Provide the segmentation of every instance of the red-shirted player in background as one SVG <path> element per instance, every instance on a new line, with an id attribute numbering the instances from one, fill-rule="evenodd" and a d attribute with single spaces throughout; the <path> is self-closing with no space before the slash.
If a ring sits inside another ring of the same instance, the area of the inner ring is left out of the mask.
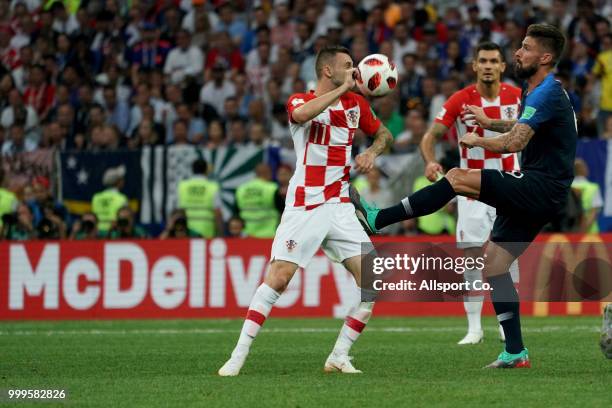
<path id="1" fill-rule="evenodd" d="M 473 63 L 473 69 L 477 77 L 476 83 L 454 93 L 445 103 L 428 132 L 424 135 L 420 148 L 426 164 L 425 175 L 432 182 L 436 181 L 442 169 L 435 156 L 435 143 L 455 124 L 459 137 L 474 130 L 483 137 L 497 137 L 500 133 L 476 127 L 474 115 L 481 117 L 483 113 L 490 118 L 505 120 L 517 119 L 521 97 L 521 89 L 502 82 L 501 77 L 506 67 L 500 47 L 493 42 L 483 42 L 476 47 Z M 482 246 L 488 240 L 496 215 L 496 209 L 479 201 L 458 195 L 458 208 L 457 237 L 458 247 L 465 249 L 465 256 L 472 258 L 482 256 Z M 493 153 L 480 148 L 467 149 L 460 147 L 460 167 L 472 169 L 496 169 L 504 171 L 519 170 L 519 161 L 516 153 L 504 154 Z M 481 324 L 482 296 L 465 296 L 464 305 L 468 320 L 468 333 L 458 344 L 475 344 L 482 341 L 483 333 Z M 482 281 L 482 270 L 474 269 L 465 272 L 464 278 L 467 282 Z M 510 269 L 514 281 L 518 282 L 518 268 L 516 260 Z M 503 331 L 500 331 L 503 340 Z"/>
<path id="2" fill-rule="evenodd" d="M 353 63 L 348 50 L 342 47 L 326 47 L 319 52 L 315 64 L 317 83 L 314 92 L 292 95 L 287 103 L 291 132 L 297 157 L 296 170 L 290 181 L 283 215 L 272 245 L 270 270 L 253 296 L 238 342 L 230 358 L 218 371 L 221 376 L 237 376 L 246 359 L 252 342 L 271 310 L 299 267 L 305 267 L 321 246 L 332 261 L 341 262 L 352 274 L 359 287 L 361 283 L 361 242 L 371 242 L 355 216 L 355 209 L 349 198 L 349 175 L 352 143 L 357 128 L 374 137 L 372 146 L 355 158 L 356 170 L 366 173 L 372 169 L 375 160 L 392 142 L 392 135 L 373 114 L 368 103 L 362 96 L 349 91 L 355 86 Z M 360 373 L 351 363 L 348 352 L 371 316 L 375 294 L 362 290 L 358 304 L 349 311 L 334 348 L 325 363 L 324 368 L 327 372 Z"/>

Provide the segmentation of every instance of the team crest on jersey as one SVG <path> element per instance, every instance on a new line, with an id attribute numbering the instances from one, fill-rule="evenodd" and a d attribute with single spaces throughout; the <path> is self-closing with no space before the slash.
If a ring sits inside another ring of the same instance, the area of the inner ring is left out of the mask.
<path id="1" fill-rule="evenodd" d="M 292 252 L 293 249 L 297 246 L 297 242 L 293 240 L 290 240 L 286 241 L 286 246 L 288 250 L 288 252 Z"/>
<path id="2" fill-rule="evenodd" d="M 356 128 L 358 125 L 359 115 L 357 111 L 355 110 L 348 110 L 346 111 L 345 112 L 346 116 L 349 127 Z"/>
<path id="3" fill-rule="evenodd" d="M 513 118 L 515 115 L 515 111 L 514 107 L 510 106 L 507 106 L 505 109 L 505 113 L 506 117 L 511 118 Z"/>

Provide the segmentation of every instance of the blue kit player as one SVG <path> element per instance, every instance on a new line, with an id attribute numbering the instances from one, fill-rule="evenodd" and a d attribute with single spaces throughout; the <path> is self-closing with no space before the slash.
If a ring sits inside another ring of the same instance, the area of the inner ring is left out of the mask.
<path id="1" fill-rule="evenodd" d="M 484 272 L 492 288 L 491 296 L 496 314 L 505 334 L 505 349 L 488 368 L 513 368 L 530 367 L 528 352 L 523 343 L 519 312 L 519 298 L 509 272 L 510 265 L 526 249 L 543 227 L 565 207 L 572 181 L 577 137 L 575 114 L 565 91 L 553 75 L 553 71 L 564 50 L 565 38 L 556 27 L 545 24 L 534 24 L 529 26 L 521 47 L 515 54 L 515 73 L 525 81 L 522 93 L 521 110 L 518 121 L 501 120 L 488 118 L 480 107 L 466 106 L 481 127 L 498 132 L 505 132 L 498 136 L 485 138 L 475 133 L 467 133 L 459 142 L 465 148 L 480 147 L 495 153 L 522 152 L 521 171 L 508 172 L 491 169 L 452 169 L 437 182 L 403 199 L 395 206 L 383 209 L 375 208 L 360 198 L 355 190 L 351 190 L 351 198 L 356 208 L 356 214 L 366 229 L 373 233 L 386 226 L 407 219 L 434 213 L 457 195 L 474 198 L 496 208 L 497 215 L 486 250 Z"/>

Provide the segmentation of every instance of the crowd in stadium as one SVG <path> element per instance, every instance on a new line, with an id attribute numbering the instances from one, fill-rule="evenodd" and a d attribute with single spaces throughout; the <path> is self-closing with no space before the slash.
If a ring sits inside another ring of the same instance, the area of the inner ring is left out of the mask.
<path id="1" fill-rule="evenodd" d="M 290 94 L 310 89 L 315 80 L 314 62 L 317 51 L 329 43 L 347 46 L 356 64 L 369 53 L 387 54 L 397 66 L 400 74 L 398 90 L 373 102 L 374 111 L 394 136 L 393 153 L 414 152 L 427 128 L 448 96 L 475 79 L 470 65 L 473 47 L 485 39 L 501 44 L 506 61 L 511 62 L 530 22 L 548 22 L 562 28 L 570 42 L 556 76 L 563 81 L 577 115 L 580 138 L 612 139 L 612 29 L 612 3 L 605 0 L 465 0 L 461 1 L 321 0 L 125 0 L 0 0 L 0 144 L 4 168 L 13 156 L 38 149 L 101 151 L 157 145 L 191 144 L 213 149 L 224 145 L 292 148 L 285 103 Z M 92 212 L 77 221 L 53 197 L 57 188 L 50 177 L 37 177 L 15 192 L 0 189 L 0 209 L 4 221 L 18 225 L 6 239 L 27 239 L 39 237 L 87 237 L 97 220 Z M 133 210 L 122 205 L 110 237 L 147 234 L 135 224 Z M 244 235 L 239 218 L 217 228 L 216 235 Z M 283 186 L 292 169 L 286 165 L 268 178 Z M 181 227 L 185 214 L 174 214 L 162 236 L 172 236 L 177 219 Z M 380 174 L 375 171 L 365 182 L 370 189 L 379 190 Z M 15 193 L 16 203 L 2 207 L 2 197 Z M 364 137 L 357 137 L 354 154 L 369 141 Z M 517 83 L 510 68 L 506 72 L 505 81 Z M 414 225 L 404 225 L 405 234 L 418 232 Z M 449 131 L 447 145 L 456 144 L 456 135 Z"/>

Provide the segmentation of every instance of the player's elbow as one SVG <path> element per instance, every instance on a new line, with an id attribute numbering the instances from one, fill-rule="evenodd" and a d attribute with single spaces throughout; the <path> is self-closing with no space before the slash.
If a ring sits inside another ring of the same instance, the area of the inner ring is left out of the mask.
<path id="1" fill-rule="evenodd" d="M 302 124 L 306 122 L 310 119 L 306 113 L 302 110 L 298 108 L 291 113 L 291 118 L 294 122 L 298 124 Z"/>

